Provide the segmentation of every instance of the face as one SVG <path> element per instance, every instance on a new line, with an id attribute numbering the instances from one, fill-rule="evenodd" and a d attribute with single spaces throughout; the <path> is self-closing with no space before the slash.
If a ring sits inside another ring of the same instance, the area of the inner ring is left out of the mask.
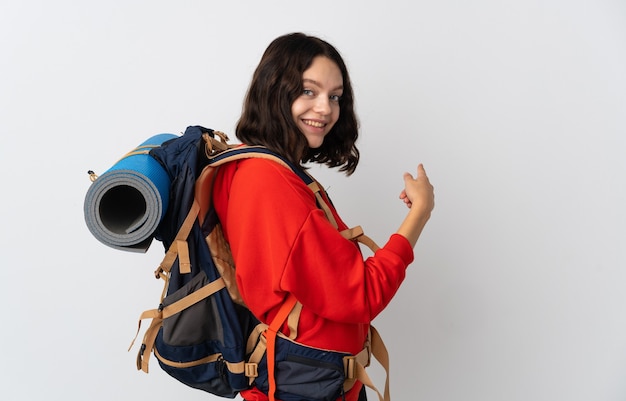
<path id="1" fill-rule="evenodd" d="M 327 57 L 317 56 L 313 61 L 311 65 L 303 74 L 303 92 L 293 103 L 291 109 L 295 123 L 306 138 L 310 148 L 318 148 L 322 145 L 324 138 L 330 131 L 339 118 L 340 109 L 339 102 L 343 92 L 343 78 L 337 65 Z"/>

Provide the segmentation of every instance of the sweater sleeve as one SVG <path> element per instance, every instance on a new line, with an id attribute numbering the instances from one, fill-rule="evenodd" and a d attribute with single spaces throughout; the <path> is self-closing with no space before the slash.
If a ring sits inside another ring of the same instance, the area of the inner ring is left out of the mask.
<path id="1" fill-rule="evenodd" d="M 267 160 L 249 159 L 238 162 L 236 171 L 231 172 L 225 229 L 236 265 L 238 286 L 247 305 L 260 318 L 269 320 L 287 293 L 293 293 L 303 306 L 322 318 L 343 323 L 369 323 L 388 305 L 405 277 L 406 267 L 413 261 L 413 249 L 403 236 L 393 234 L 385 245 L 372 256 L 364 260 L 357 244 L 344 238 L 327 220 L 322 210 L 317 208 L 314 195 L 299 177 L 283 166 Z"/>
<path id="2" fill-rule="evenodd" d="M 364 261 L 361 253 L 353 242 L 345 239 L 327 222 L 323 213 L 314 210 L 309 215 L 295 240 L 281 280 L 281 288 L 294 294 L 301 303 L 323 317 L 335 321 L 351 323 L 369 323 L 386 307 L 404 279 L 406 268 L 412 260 L 412 249 L 404 237 L 397 235 L 392 236 L 387 244 Z"/>

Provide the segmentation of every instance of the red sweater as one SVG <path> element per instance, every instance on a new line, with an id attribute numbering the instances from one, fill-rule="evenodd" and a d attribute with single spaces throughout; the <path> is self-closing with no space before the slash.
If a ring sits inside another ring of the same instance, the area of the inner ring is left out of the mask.
<path id="1" fill-rule="evenodd" d="M 357 244 L 342 237 L 326 218 L 324 212 L 317 207 L 314 194 L 302 180 L 289 169 L 273 161 L 262 159 L 245 159 L 222 166 L 216 176 L 213 201 L 235 261 L 238 287 L 245 302 L 254 315 L 265 323 L 271 322 L 288 293 L 292 293 L 303 306 L 299 322 L 297 341 L 311 346 L 356 354 L 362 349 L 370 322 L 388 305 L 404 278 L 406 268 L 413 260 L 413 250 L 406 238 L 396 234 L 392 235 L 387 243 L 371 257 L 364 260 Z M 241 393 L 248 400 L 267 400 L 255 389 Z M 348 394 L 347 400 L 356 400 L 361 386 L 356 386 Z M 341 230 L 348 228 L 330 206 Z M 288 334 L 286 325 L 282 330 Z"/>

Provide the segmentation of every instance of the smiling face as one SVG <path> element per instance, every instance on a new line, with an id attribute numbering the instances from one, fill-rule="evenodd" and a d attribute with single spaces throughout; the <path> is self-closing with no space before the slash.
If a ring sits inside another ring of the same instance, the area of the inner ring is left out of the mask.
<path id="1" fill-rule="evenodd" d="M 318 148 L 322 145 L 324 138 L 330 131 L 339 118 L 340 108 L 339 101 L 343 92 L 343 80 L 341 72 L 337 65 L 327 57 L 318 56 L 314 58 L 310 67 L 304 71 L 302 79 L 303 90 L 301 95 L 293 102 L 291 109 L 294 120 L 299 129 L 306 138 L 310 148 Z"/>

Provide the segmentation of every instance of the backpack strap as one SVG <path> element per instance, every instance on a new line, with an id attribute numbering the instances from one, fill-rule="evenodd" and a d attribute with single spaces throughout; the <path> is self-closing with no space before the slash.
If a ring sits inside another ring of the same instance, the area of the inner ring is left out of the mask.
<path id="1" fill-rule="evenodd" d="M 204 221 L 205 216 L 212 204 L 212 195 L 213 179 L 217 171 L 217 167 L 232 161 L 250 158 L 264 158 L 278 163 L 300 175 L 297 168 L 284 159 L 278 156 L 265 147 L 259 146 L 240 146 L 227 149 L 217 154 L 208 156 L 208 165 L 202 171 L 196 181 L 195 190 L 195 198 L 200 206 L 198 217 L 200 222 Z M 213 139 L 213 143 L 218 142 Z"/>
<path id="2" fill-rule="evenodd" d="M 296 305 L 297 301 L 294 295 L 290 293 L 269 326 L 264 333 L 267 343 L 267 363 L 268 375 L 269 389 L 268 393 L 269 401 L 276 401 L 275 396 L 276 385 L 275 376 L 275 347 L 277 335 L 282 325 L 288 317 L 289 314 Z"/>
<path id="3" fill-rule="evenodd" d="M 340 232 L 343 237 L 347 239 L 355 240 L 367 246 L 374 253 L 381 248 L 371 239 L 371 238 L 364 234 L 364 232 L 361 226 L 357 226 L 350 228 Z"/>
<path id="4" fill-rule="evenodd" d="M 322 195 L 322 191 L 321 187 L 317 181 L 313 180 L 312 182 L 308 184 L 309 188 L 314 192 L 317 202 L 318 206 L 325 212 L 326 217 L 333 226 L 338 230 L 338 224 L 326 200 Z"/>
<path id="5" fill-rule="evenodd" d="M 302 308 L 302 304 L 298 302 L 293 294 L 289 294 L 273 321 L 271 322 L 272 327 L 277 327 L 276 331 L 278 336 L 292 340 L 295 340 L 297 336 L 297 326 Z M 258 365 L 268 348 L 268 340 L 265 334 L 271 325 L 260 323 L 254 329 L 247 340 L 246 354 L 250 355 L 246 364 L 246 375 L 249 379 L 249 383 L 252 384 L 254 380 L 258 375 Z M 289 331 L 289 336 L 285 336 L 280 330 L 286 319 Z"/>
<path id="6" fill-rule="evenodd" d="M 368 343 L 365 349 L 355 356 L 344 357 L 344 370 L 346 377 L 344 384 L 344 391 L 349 391 L 357 380 L 374 391 L 378 395 L 379 401 L 390 401 L 389 378 L 389 356 L 385 345 L 377 330 L 372 326 L 370 326 L 370 331 L 368 335 Z M 385 370 L 386 374 L 384 393 L 380 393 L 367 373 L 365 369 L 370 363 L 370 356 L 373 355 Z"/>
<path id="7" fill-rule="evenodd" d="M 315 194 L 318 206 L 324 211 L 327 219 L 338 230 L 338 225 L 329 205 L 331 203 L 327 195 L 319 183 L 306 173 L 302 173 L 309 179 L 305 179 L 305 182 L 309 181 L 308 186 Z M 355 240 L 365 245 L 374 253 L 381 248 L 369 237 L 365 235 L 361 225 L 341 231 L 340 234 L 345 238 L 351 240 Z"/>
<path id="8" fill-rule="evenodd" d="M 191 266 L 187 241 L 189 235 L 198 215 L 200 208 L 199 203 L 194 200 L 188 214 L 182 224 L 173 242 L 168 249 L 164 258 L 155 272 L 155 277 L 167 279 L 163 274 L 168 275 L 177 257 L 179 260 L 179 269 L 181 274 L 187 274 L 191 272 Z"/>

